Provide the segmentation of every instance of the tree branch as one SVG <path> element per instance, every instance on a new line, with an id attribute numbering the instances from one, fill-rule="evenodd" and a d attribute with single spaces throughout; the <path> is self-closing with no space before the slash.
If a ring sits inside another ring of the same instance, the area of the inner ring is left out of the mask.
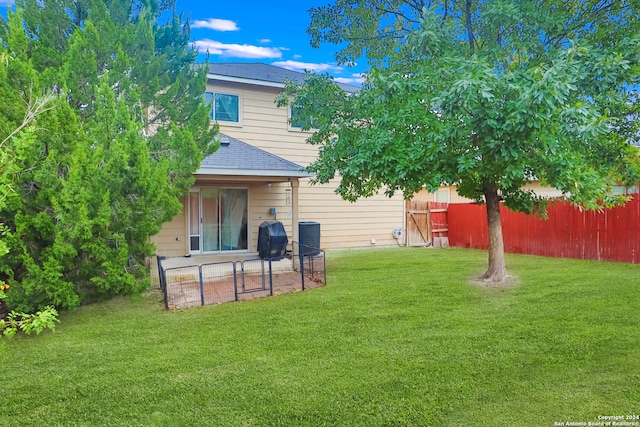
<path id="1" fill-rule="evenodd" d="M 398 11 L 389 10 L 385 8 L 378 6 L 376 6 L 377 11 L 382 12 L 393 15 L 395 15 L 398 17 L 404 18 L 407 21 L 418 25 L 419 21 L 409 17 L 406 15 Z"/>
<path id="2" fill-rule="evenodd" d="M 578 29 L 584 26 L 583 17 L 586 13 L 592 13 L 597 16 L 592 20 L 596 21 L 600 18 L 600 14 L 610 10 L 614 6 L 614 2 L 610 0 L 605 0 L 600 7 L 594 6 L 594 9 L 591 11 L 584 12 L 576 17 L 575 24 L 569 27 L 563 32 L 547 39 L 547 45 L 553 45 L 554 47 L 558 47 L 568 35 L 572 33 Z M 573 4 L 579 3 L 577 1 Z"/>
<path id="3" fill-rule="evenodd" d="M 0 147 L 1 147 L 14 136 L 17 134 L 32 122 L 39 115 L 54 108 L 54 106 L 48 106 L 56 97 L 51 93 L 47 93 L 44 97 L 34 99 L 30 96 L 28 101 L 25 101 L 27 108 L 22 123 L 0 142 Z M 32 87 L 30 91 L 31 94 Z"/>

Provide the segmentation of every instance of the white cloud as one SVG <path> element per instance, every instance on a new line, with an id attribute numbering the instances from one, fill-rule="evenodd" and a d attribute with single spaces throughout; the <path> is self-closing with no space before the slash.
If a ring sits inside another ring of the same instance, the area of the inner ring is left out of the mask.
<path id="1" fill-rule="evenodd" d="M 286 61 L 274 62 L 272 65 L 280 67 L 294 71 L 306 71 L 304 70 L 316 72 L 342 71 L 342 67 L 340 67 L 328 64 L 310 63 L 288 60 Z"/>
<path id="2" fill-rule="evenodd" d="M 238 31 L 239 29 L 236 22 L 229 20 L 212 18 L 207 20 L 194 20 L 191 24 L 191 28 L 206 28 L 218 31 Z"/>
<path id="3" fill-rule="evenodd" d="M 272 40 L 264 38 L 266 39 L 261 39 L 257 41 L 262 44 L 267 44 L 272 42 L 270 41 Z"/>
<path id="4" fill-rule="evenodd" d="M 334 78 L 335 81 L 346 84 L 355 85 L 361 85 L 364 83 L 365 79 L 365 75 L 363 74 L 352 74 L 352 76 L 350 77 L 340 77 Z"/>
<path id="5" fill-rule="evenodd" d="M 281 50 L 277 48 L 262 47 L 244 44 L 227 44 L 208 39 L 194 41 L 193 44 L 198 50 L 203 53 L 207 51 L 213 55 L 219 55 L 224 57 L 247 58 L 252 58 L 256 59 L 265 58 L 281 58 L 282 54 Z"/>

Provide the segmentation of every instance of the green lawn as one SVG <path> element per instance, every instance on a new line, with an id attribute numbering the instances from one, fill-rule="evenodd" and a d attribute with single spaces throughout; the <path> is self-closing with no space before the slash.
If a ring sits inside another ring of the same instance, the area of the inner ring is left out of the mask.
<path id="1" fill-rule="evenodd" d="M 470 276 L 483 272 L 487 252 L 457 249 L 393 249 L 328 252 L 328 287 L 253 301 L 163 312 L 159 293 L 110 301 L 63 314 L 56 332 L 45 331 L 40 336 L 22 336 L 0 343 L 1 383 L 0 426 L 121 426 L 144 425 L 189 426 L 553 426 L 555 422 L 595 422 L 598 416 L 640 415 L 640 266 L 510 255 L 506 265 L 519 279 L 519 285 L 506 290 L 488 289 L 469 284 Z"/>

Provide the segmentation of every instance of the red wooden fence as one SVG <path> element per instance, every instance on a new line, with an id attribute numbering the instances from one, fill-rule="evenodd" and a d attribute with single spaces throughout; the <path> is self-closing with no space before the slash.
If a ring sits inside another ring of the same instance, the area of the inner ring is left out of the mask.
<path id="1" fill-rule="evenodd" d="M 565 202 L 555 202 L 548 207 L 548 221 L 535 216 L 512 212 L 505 207 L 501 207 L 504 243 L 506 252 L 558 257 L 640 263 L 640 197 L 636 196 L 624 206 L 605 210 L 601 212 L 591 211 L 581 211 Z M 486 209 L 485 205 L 467 204 L 449 204 L 448 215 L 449 244 L 453 246 L 484 249 L 488 248 L 488 235 Z"/>

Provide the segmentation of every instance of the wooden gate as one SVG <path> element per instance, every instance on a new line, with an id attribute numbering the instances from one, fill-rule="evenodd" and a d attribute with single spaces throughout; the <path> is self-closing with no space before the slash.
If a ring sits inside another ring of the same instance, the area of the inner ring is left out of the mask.
<path id="1" fill-rule="evenodd" d="M 416 199 L 406 201 L 407 246 L 423 246 L 448 247 L 447 203 L 431 202 Z"/>

